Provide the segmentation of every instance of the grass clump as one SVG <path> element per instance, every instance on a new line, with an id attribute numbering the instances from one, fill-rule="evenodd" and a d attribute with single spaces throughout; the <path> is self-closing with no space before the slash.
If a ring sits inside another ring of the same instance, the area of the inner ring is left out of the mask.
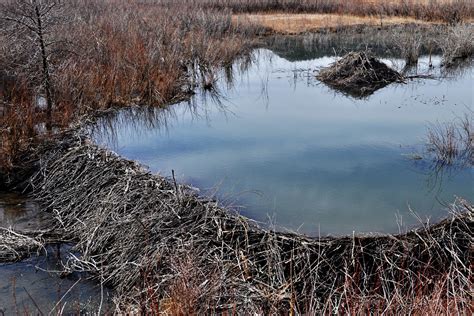
<path id="1" fill-rule="evenodd" d="M 466 114 L 463 118 L 451 123 L 445 124 L 433 124 L 428 131 L 427 144 L 428 152 L 432 154 L 438 165 L 452 165 L 457 164 L 470 166 L 474 165 L 474 118 Z"/>

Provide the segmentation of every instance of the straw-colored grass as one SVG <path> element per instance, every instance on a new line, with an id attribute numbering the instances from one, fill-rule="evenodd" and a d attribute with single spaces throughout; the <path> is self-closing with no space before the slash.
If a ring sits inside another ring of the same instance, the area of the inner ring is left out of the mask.
<path id="1" fill-rule="evenodd" d="M 402 17 L 394 16 L 381 18 L 378 16 L 359 16 L 343 14 L 299 14 L 277 13 L 271 13 L 267 14 L 243 14 L 234 16 L 232 20 L 242 22 L 249 21 L 267 28 L 276 33 L 289 34 L 296 34 L 320 30 L 320 29 L 333 28 L 361 25 L 381 25 L 417 24 L 429 24 L 434 22 L 429 22 L 410 17 Z"/>

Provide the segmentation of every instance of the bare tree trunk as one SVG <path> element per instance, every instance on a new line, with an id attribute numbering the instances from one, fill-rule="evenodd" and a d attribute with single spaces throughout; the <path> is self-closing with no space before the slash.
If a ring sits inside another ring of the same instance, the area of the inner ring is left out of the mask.
<path id="1" fill-rule="evenodd" d="M 47 119 L 46 127 L 49 132 L 51 130 L 52 120 L 52 109 L 53 103 L 52 98 L 50 76 L 48 58 L 46 50 L 46 46 L 44 41 L 44 37 L 42 24 L 42 20 L 38 4 L 37 5 L 37 0 L 33 0 L 35 7 L 35 11 L 37 22 L 38 29 L 37 30 L 38 39 L 40 47 L 42 61 L 43 83 L 45 91 L 46 97 L 47 107 L 46 111 Z"/>

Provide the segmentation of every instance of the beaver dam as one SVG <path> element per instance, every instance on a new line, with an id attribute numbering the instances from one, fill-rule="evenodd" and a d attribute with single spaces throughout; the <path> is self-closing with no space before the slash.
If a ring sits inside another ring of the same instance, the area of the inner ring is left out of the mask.
<path id="1" fill-rule="evenodd" d="M 279 310 L 295 309 L 302 313 L 313 310 L 346 312 L 370 310 L 374 306 L 383 306 L 387 311 L 402 313 L 415 310 L 420 312 L 431 305 L 430 300 L 417 301 L 421 295 L 436 295 L 446 308 L 456 310 L 467 308 L 471 302 L 472 278 L 472 242 L 474 223 L 474 209 L 467 201 L 459 200 L 451 206 L 451 216 L 437 225 L 423 227 L 408 233 L 389 236 L 353 236 L 342 238 L 310 238 L 291 233 L 281 233 L 263 229 L 250 220 L 222 208 L 214 201 L 200 197 L 190 188 L 149 172 L 139 165 L 92 144 L 79 134 L 73 133 L 37 151 L 36 159 L 38 168 L 29 185 L 42 207 L 53 214 L 55 222 L 52 232 L 76 243 L 75 249 L 81 253 L 81 257 L 71 256 L 64 262 L 64 273 L 86 271 L 102 283 L 115 287 L 117 308 L 126 311 L 134 311 L 139 308 L 166 310 L 179 307 L 181 312 L 206 312 L 211 305 L 213 311 L 237 310 L 246 313 L 264 312 L 273 313 Z M 18 239 L 19 243 L 9 243 L 0 247 L 0 257 L 4 260 L 15 259 L 27 250 L 37 251 L 41 244 L 49 241 L 44 237 L 26 237 L 13 232 L 1 231 L 8 241 Z"/>

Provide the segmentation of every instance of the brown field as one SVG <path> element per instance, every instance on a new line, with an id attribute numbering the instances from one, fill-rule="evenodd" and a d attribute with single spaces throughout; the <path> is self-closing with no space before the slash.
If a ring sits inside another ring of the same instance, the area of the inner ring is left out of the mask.
<path id="1" fill-rule="evenodd" d="M 297 14 L 333 14 L 363 16 L 394 16 L 409 17 L 429 21 L 442 21 L 450 23 L 454 23 L 474 17 L 474 6 L 472 1 L 462 0 L 394 0 L 387 1 L 377 0 L 354 0 L 350 1 L 342 0 L 281 0 L 277 1 L 269 0 L 198 0 L 197 2 L 205 7 L 219 10 L 226 9 L 230 10 L 235 14 L 278 13 Z"/>
<path id="2" fill-rule="evenodd" d="M 342 14 L 282 14 L 277 13 L 273 14 L 248 14 L 236 15 L 233 17 L 234 21 L 241 22 L 248 21 L 268 28 L 277 33 L 294 34 L 303 33 L 325 28 L 335 28 L 344 26 L 367 25 L 386 25 L 409 24 L 413 23 L 420 24 L 426 24 L 433 23 L 411 17 L 400 17 L 396 16 L 384 17 L 381 19 L 377 16 L 359 16 Z"/>

